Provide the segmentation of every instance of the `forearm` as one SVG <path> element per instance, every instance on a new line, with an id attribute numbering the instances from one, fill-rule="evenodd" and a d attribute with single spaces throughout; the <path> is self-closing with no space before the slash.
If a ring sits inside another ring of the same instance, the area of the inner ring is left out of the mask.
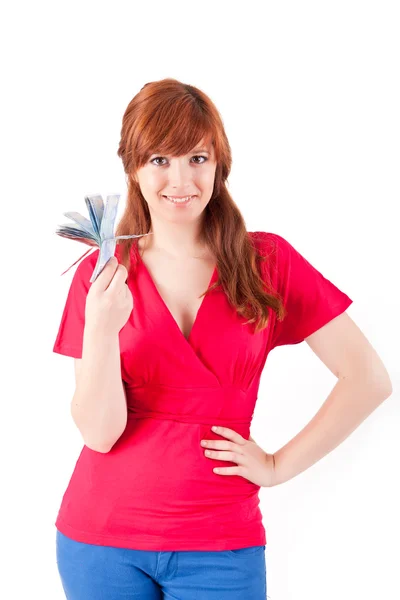
<path id="1" fill-rule="evenodd" d="M 307 425 L 291 440 L 274 454 L 275 459 L 276 485 L 289 480 L 310 467 L 335 448 L 349 436 L 365 419 L 372 411 L 388 397 L 387 393 L 370 382 L 365 378 L 363 382 L 359 379 L 339 379 L 321 408 Z"/>
<path id="2" fill-rule="evenodd" d="M 118 334 L 107 336 L 100 332 L 90 331 L 85 328 L 83 340 L 82 361 L 75 391 L 71 404 L 71 413 L 74 421 L 81 433 L 86 445 L 95 451 L 107 452 L 121 435 L 125 428 L 127 420 L 127 407 L 121 372 L 119 338 Z"/>

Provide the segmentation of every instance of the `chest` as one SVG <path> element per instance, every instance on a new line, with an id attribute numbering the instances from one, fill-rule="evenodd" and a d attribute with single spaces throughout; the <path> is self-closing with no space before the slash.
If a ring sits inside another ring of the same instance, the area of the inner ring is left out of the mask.
<path id="1" fill-rule="evenodd" d="M 160 300 L 169 311 L 186 340 L 189 336 L 204 298 L 202 294 L 207 290 L 216 265 L 212 259 L 195 259 L 180 262 L 167 260 L 159 257 L 154 257 L 150 254 L 145 255 L 141 258 L 145 268 L 153 283 Z"/>
<path id="2" fill-rule="evenodd" d="M 245 412 L 253 409 L 240 394 L 234 400 L 231 393 L 232 388 L 252 391 L 258 380 L 258 375 L 268 353 L 269 327 L 256 334 L 252 323 L 238 313 L 235 306 L 231 304 L 219 278 L 219 273 L 214 260 L 169 261 L 159 256 L 154 259 L 145 251 L 138 260 L 134 274 L 128 281 L 134 300 L 133 310 L 127 322 L 119 333 L 122 378 L 129 393 L 135 394 L 135 402 L 139 408 L 151 407 L 161 412 L 172 412 L 171 402 L 178 411 L 195 414 L 200 410 L 209 415 L 211 409 Z M 215 406 L 205 401 L 209 391 L 219 388 L 224 391 Z M 190 391 L 198 388 L 202 394 L 201 399 Z M 137 395 L 141 389 L 145 395 L 141 401 Z M 182 388 L 188 392 L 182 397 Z M 212 287 L 206 296 L 201 295 Z"/>

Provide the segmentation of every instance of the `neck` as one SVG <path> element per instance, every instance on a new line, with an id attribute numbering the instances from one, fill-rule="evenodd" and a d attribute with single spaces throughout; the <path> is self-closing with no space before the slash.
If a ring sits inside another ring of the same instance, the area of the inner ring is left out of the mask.
<path id="1" fill-rule="evenodd" d="M 172 259 L 199 258 L 207 257 L 210 253 L 200 239 L 200 231 L 198 222 L 194 223 L 188 223 L 160 222 L 152 218 L 152 222 L 150 230 L 152 234 L 141 239 L 140 246 L 145 251 L 151 251 L 160 252 Z"/>

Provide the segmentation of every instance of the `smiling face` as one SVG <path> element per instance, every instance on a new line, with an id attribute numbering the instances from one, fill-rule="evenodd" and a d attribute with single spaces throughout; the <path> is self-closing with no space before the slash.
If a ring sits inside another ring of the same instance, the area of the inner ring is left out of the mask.
<path id="1" fill-rule="evenodd" d="M 212 145 L 201 141 L 189 154 L 177 157 L 167 156 L 159 154 L 152 154 L 146 164 L 138 170 L 134 178 L 138 182 L 143 196 L 148 204 L 150 216 L 176 222 L 191 221 L 198 219 L 208 203 L 212 195 L 216 169 L 215 153 Z M 192 196 L 187 202 L 174 202 L 166 196 L 182 198 Z"/>

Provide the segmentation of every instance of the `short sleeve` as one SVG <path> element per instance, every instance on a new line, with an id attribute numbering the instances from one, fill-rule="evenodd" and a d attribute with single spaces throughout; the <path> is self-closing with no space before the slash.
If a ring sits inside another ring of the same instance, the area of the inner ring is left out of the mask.
<path id="1" fill-rule="evenodd" d="M 285 239 L 277 234 L 267 234 L 272 239 L 275 250 L 275 258 L 274 263 L 276 271 L 275 275 L 276 287 L 282 298 L 287 313 L 283 321 L 275 320 L 272 338 L 272 348 L 282 345 L 297 344 L 345 311 L 353 303 L 352 299 L 328 279 Z"/>
<path id="2" fill-rule="evenodd" d="M 85 312 L 86 298 L 91 285 L 90 279 L 96 264 L 100 249 L 96 249 L 79 263 L 76 269 L 69 289 L 60 324 L 53 348 L 53 352 L 76 358 L 82 358 L 83 337 L 85 321 Z"/>

